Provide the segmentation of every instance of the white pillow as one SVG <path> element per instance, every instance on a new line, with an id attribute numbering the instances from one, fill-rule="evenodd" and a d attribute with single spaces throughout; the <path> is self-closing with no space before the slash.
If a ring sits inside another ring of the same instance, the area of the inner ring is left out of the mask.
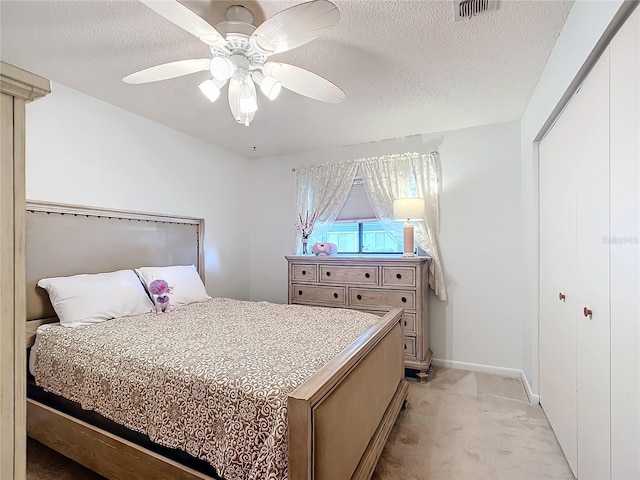
<path id="1" fill-rule="evenodd" d="M 186 266 L 144 267 L 134 269 L 148 290 L 151 283 L 155 280 L 161 279 L 166 281 L 171 289 L 169 296 L 171 304 L 175 306 L 186 305 L 195 302 L 208 301 L 211 297 L 207 293 L 200 277 L 194 265 Z"/>
<path id="2" fill-rule="evenodd" d="M 120 270 L 115 272 L 94 274 L 85 274 L 63 277 L 41 279 L 37 284 L 47 291 L 53 307 L 62 325 L 68 327 L 74 327 L 96 323 L 119 317 L 138 315 L 152 311 L 153 304 L 133 270 Z"/>

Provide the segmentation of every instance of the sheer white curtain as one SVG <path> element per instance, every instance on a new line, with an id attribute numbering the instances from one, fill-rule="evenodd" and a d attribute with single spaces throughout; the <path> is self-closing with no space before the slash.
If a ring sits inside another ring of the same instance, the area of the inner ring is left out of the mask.
<path id="1" fill-rule="evenodd" d="M 393 220 L 393 200 L 397 198 L 414 197 L 425 199 L 425 220 L 415 221 L 415 236 L 417 244 L 432 257 L 429 279 L 430 286 L 441 300 L 447 300 L 438 247 L 440 173 L 434 153 L 406 153 L 376 157 L 364 158 L 356 161 L 360 168 L 365 188 L 374 211 L 383 227 L 390 234 L 395 236 L 396 232 L 388 226 L 388 221 Z"/>
<path id="2" fill-rule="evenodd" d="M 314 213 L 318 214 L 314 229 L 314 237 L 318 236 L 324 230 L 333 223 L 342 208 L 352 186 L 358 167 L 357 163 L 342 163 L 319 165 L 298 168 L 296 172 L 297 204 L 297 212 L 304 218 L 308 211 L 309 217 Z M 302 253 L 301 233 L 297 232 L 296 241 L 298 254 Z"/>

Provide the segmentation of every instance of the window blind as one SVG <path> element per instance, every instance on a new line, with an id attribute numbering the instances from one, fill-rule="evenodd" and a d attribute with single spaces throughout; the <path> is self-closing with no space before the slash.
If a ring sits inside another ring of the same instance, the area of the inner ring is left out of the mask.
<path id="1" fill-rule="evenodd" d="M 343 207 L 336 219 L 337 222 L 351 222 L 376 221 L 377 219 L 366 192 L 362 178 L 356 178 L 353 184 Z"/>

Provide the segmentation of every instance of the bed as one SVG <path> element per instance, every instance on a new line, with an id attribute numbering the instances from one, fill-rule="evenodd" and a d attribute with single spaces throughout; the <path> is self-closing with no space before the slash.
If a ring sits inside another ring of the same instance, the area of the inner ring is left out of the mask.
<path id="1" fill-rule="evenodd" d="M 408 390 L 403 367 L 401 309 L 396 309 L 362 327 L 365 333 L 355 333 L 338 348 L 339 352 L 288 392 L 285 399 L 286 429 L 284 449 L 286 468 L 267 478 L 282 478 L 282 471 L 292 480 L 370 478 L 395 420 L 406 399 Z M 33 345 L 36 328 L 56 320 L 47 294 L 35 285 L 41 278 L 130 269 L 140 266 L 195 265 L 202 276 L 204 261 L 203 249 L 204 223 L 202 219 L 27 202 L 27 346 Z M 27 403 L 27 432 L 29 436 L 109 478 L 208 479 L 217 476 L 147 445 L 103 427 L 99 422 L 79 418 L 70 411 L 30 394 Z M 330 318 L 337 321 L 338 310 L 320 309 Z M 212 302 L 234 303 L 229 299 L 213 299 Z M 241 302 L 249 309 L 257 302 Z M 295 309 L 299 306 L 274 306 Z"/>

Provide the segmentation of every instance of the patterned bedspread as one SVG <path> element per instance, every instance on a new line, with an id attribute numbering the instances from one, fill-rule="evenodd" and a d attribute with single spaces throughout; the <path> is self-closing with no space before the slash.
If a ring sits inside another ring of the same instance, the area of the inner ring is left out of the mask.
<path id="1" fill-rule="evenodd" d="M 150 314 L 116 319 L 98 324 L 73 329 L 62 327 L 48 328 L 40 334 L 37 348 L 36 383 L 47 390 L 80 403 L 83 408 L 93 410 L 129 428 L 146 434 L 156 443 L 183 450 L 212 464 L 222 476 L 229 480 L 287 479 L 287 396 L 379 319 L 374 315 L 352 311 L 214 298 L 210 301 L 181 307 L 168 314 Z"/>

